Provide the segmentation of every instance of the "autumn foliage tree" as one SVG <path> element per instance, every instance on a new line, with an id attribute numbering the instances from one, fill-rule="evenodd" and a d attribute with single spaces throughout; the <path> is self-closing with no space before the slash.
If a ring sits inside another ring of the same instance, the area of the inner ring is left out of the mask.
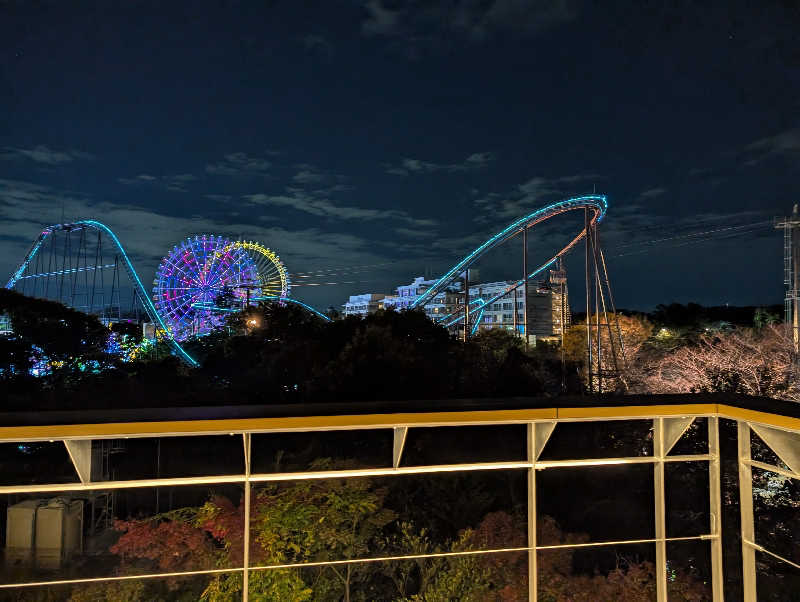
<path id="1" fill-rule="evenodd" d="M 758 329 L 741 328 L 730 331 L 700 335 L 697 341 L 664 354 L 660 354 L 639 365 L 638 389 L 645 392 L 660 393 L 726 392 L 800 401 L 800 391 L 795 378 L 793 364 L 793 340 L 781 326 L 769 325 Z"/>
<path id="2" fill-rule="evenodd" d="M 598 355 L 597 333 L 597 315 L 589 315 L 589 326 L 585 322 L 574 325 L 565 332 L 564 341 L 564 349 L 566 357 L 581 366 L 581 377 L 588 386 L 589 346 L 587 338 L 591 341 L 592 363 L 592 372 L 597 375 L 598 367 L 605 374 L 618 374 L 613 378 L 606 378 L 603 384 L 603 391 L 626 390 L 629 366 L 634 363 L 643 345 L 652 334 L 653 326 L 645 317 L 611 313 L 600 315 L 600 351 Z"/>
<path id="3" fill-rule="evenodd" d="M 526 548 L 525 520 L 504 511 L 488 512 L 476 527 L 461 530 L 451 541 L 433 542 L 427 529 L 418 529 L 410 522 L 396 522 L 396 514 L 384 506 L 387 491 L 368 478 L 309 481 L 264 487 L 255 492 L 251 512 L 250 567 L 307 564 L 306 569 L 282 568 L 251 570 L 248 582 L 251 600 L 323 601 L 389 599 L 399 602 L 430 602 L 444 600 L 522 602 L 528 597 L 528 551 L 481 554 L 471 553 L 482 550 Z M 144 519 L 118 522 L 115 527 L 123 533 L 110 550 L 121 558 L 120 575 L 135 571 L 170 572 L 233 568 L 242 564 L 244 517 L 243 506 L 217 495 L 202 506 L 181 509 Z M 579 573 L 573 567 L 574 550 L 562 548 L 539 554 L 538 585 L 540 600 L 635 601 L 652 599 L 655 594 L 655 572 L 652 563 L 634 557 L 621 559 L 610 572 Z M 125 581 L 83 586 L 73 591 L 73 602 L 101 599 L 197 599 L 218 602 L 237 598 L 242 588 L 241 572 L 217 573 L 191 582 L 184 579 Z M 669 584 L 670 599 L 691 601 L 707 599 L 706 586 L 692 575 L 676 569 Z M 586 543 L 588 535 L 563 532 L 552 518 L 542 517 L 537 528 L 543 540 L 560 544 Z M 375 554 L 410 557 L 406 560 L 315 566 L 317 562 L 367 558 Z"/>

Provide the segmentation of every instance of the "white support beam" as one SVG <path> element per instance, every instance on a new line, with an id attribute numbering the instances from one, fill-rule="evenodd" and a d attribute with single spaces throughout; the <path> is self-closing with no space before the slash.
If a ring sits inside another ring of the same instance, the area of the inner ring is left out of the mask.
<path id="1" fill-rule="evenodd" d="M 528 470 L 527 492 L 528 496 L 527 511 L 527 527 L 528 535 L 527 542 L 529 550 L 528 555 L 528 602 L 534 602 L 538 601 L 537 564 L 537 553 L 536 548 L 537 542 L 536 477 L 536 471 L 533 466 L 547 439 L 538 448 L 537 423 L 528 423 L 526 440 L 527 458 L 531 466 Z"/>
<path id="2" fill-rule="evenodd" d="M 556 421 L 534 422 L 535 438 L 534 456 L 531 461 L 537 461 L 554 430 L 556 426 Z"/>
<path id="3" fill-rule="evenodd" d="M 91 482 L 91 470 L 92 440 L 64 440 L 65 447 L 74 466 L 80 480 L 81 484 L 87 484 Z"/>
<path id="4" fill-rule="evenodd" d="M 243 591 L 242 598 L 243 602 L 248 602 L 249 596 L 249 563 L 250 541 L 250 517 L 251 495 L 251 485 L 250 481 L 251 469 L 251 434 L 244 432 L 243 437 L 245 468 L 244 497 L 243 544 Z"/>
<path id="5" fill-rule="evenodd" d="M 796 473 L 792 471 L 773 466 L 773 465 L 753 460 L 752 459 L 749 463 L 751 467 L 760 469 L 769 472 L 782 475 L 791 478 L 800 480 L 800 473 Z"/>
<path id="6" fill-rule="evenodd" d="M 665 449 L 664 440 L 664 418 L 653 419 L 653 434 L 654 456 L 656 460 L 653 466 L 654 470 L 654 496 L 656 552 L 656 584 L 657 602 L 667 602 L 666 546 L 665 509 L 665 487 L 664 464 Z"/>
<path id="7" fill-rule="evenodd" d="M 404 447 L 408 431 L 408 427 L 393 427 L 393 468 L 395 469 L 399 468 Z"/>
<path id="8" fill-rule="evenodd" d="M 750 427 L 766 444 L 789 468 L 793 472 L 800 473 L 800 433 L 785 431 L 771 427 L 751 423 Z"/>
<path id="9" fill-rule="evenodd" d="M 723 602 L 724 598 L 723 587 L 724 581 L 722 545 L 722 521 L 721 482 L 721 470 L 719 444 L 719 419 L 715 417 L 708 417 L 708 450 L 711 457 L 709 461 L 709 497 L 710 519 L 710 533 L 715 537 L 711 541 L 711 573 L 713 602 Z"/>
<path id="10" fill-rule="evenodd" d="M 745 421 L 739 420 L 737 426 L 739 489 L 741 524 L 743 587 L 743 594 L 744 602 L 757 602 L 756 574 L 755 563 L 755 549 L 746 542 L 755 542 L 752 482 L 750 425 Z"/>
<path id="11" fill-rule="evenodd" d="M 251 471 L 250 455 L 251 435 L 246 433 L 242 433 L 243 449 L 243 453 L 244 467 L 245 475 L 250 475 Z"/>
<path id="12" fill-rule="evenodd" d="M 690 426 L 694 420 L 694 417 L 669 417 L 663 419 L 664 423 L 663 429 L 664 439 L 664 457 L 669 453 L 677 442 Z"/>

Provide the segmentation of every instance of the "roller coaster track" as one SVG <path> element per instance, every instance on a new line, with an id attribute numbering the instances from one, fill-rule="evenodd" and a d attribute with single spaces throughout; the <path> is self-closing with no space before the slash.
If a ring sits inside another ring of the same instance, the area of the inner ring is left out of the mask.
<path id="1" fill-rule="evenodd" d="M 251 297 L 251 301 L 257 302 L 264 301 L 271 301 L 281 303 L 288 303 L 297 305 L 320 318 L 327 323 L 332 321 L 330 317 L 322 313 L 313 307 L 301 301 L 287 296 L 268 295 L 266 296 L 259 296 Z M 193 306 L 202 309 L 233 313 L 240 311 L 235 309 L 222 309 L 214 306 L 210 303 L 197 303 Z"/>
<path id="2" fill-rule="evenodd" d="M 455 281 L 472 265 L 484 255 L 515 236 L 519 233 L 556 216 L 570 211 L 587 210 L 593 212 L 588 225 L 592 228 L 603 219 L 607 211 L 608 205 L 605 195 L 592 195 L 571 198 L 548 205 L 516 220 L 475 249 L 458 262 L 412 303 L 410 307 L 423 307 Z M 582 229 L 570 242 L 551 258 L 525 277 L 511 284 L 499 293 L 488 299 L 479 299 L 470 302 L 470 306 L 474 305 L 478 313 L 472 331 L 473 335 L 486 307 L 507 295 L 555 264 L 558 259 L 566 254 L 586 236 L 586 229 Z M 450 314 L 440 319 L 447 327 L 465 319 L 463 313 L 457 316 Z"/>
<path id="3" fill-rule="evenodd" d="M 173 337 L 151 300 L 121 243 L 112 230 L 102 223 L 94 220 L 83 220 L 70 223 L 53 225 L 44 229 L 33 244 L 20 266 L 5 285 L 10 290 L 21 277 L 45 241 L 55 231 L 69 231 L 81 228 L 90 228 L 99 231 L 110 238 L 114 244 L 122 260 L 123 266 L 131 282 L 138 297 L 151 321 L 155 324 L 157 329 L 161 330 L 167 338 L 168 343 L 177 356 L 190 365 L 196 367 L 198 363 Z"/>

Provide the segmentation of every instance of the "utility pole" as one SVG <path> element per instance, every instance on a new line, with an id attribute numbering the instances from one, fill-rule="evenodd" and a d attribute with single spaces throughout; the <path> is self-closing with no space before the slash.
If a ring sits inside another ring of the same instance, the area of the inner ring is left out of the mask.
<path id="1" fill-rule="evenodd" d="M 597 348 L 596 352 L 597 364 L 596 378 L 597 382 L 597 392 L 602 394 L 602 368 L 601 345 L 600 310 L 600 299 L 602 292 L 600 289 L 600 280 L 597 262 L 597 233 L 596 224 L 590 230 L 592 236 L 591 245 L 594 270 L 595 298 L 594 297 L 595 308 L 596 342 Z"/>
<path id="2" fill-rule="evenodd" d="M 585 277 L 586 299 L 586 319 L 587 341 L 587 355 L 588 387 L 590 395 L 593 391 L 593 384 L 592 373 L 593 369 L 592 362 L 591 309 L 590 269 L 590 221 L 589 210 L 585 208 Z"/>
<path id="3" fill-rule="evenodd" d="M 523 310 L 524 310 L 523 323 L 523 329 L 525 337 L 525 347 L 528 348 L 529 344 L 528 321 L 528 304 L 529 300 L 528 291 L 528 269 L 527 265 L 528 255 L 527 232 L 527 227 L 523 231 L 523 265 L 524 293 Z"/>
<path id="4" fill-rule="evenodd" d="M 463 336 L 463 340 L 466 344 L 469 334 L 469 305 L 470 301 L 469 286 L 469 268 L 467 268 L 464 273 L 464 313 Z"/>
<path id="5" fill-rule="evenodd" d="M 519 336 L 517 318 L 517 292 L 518 288 L 516 287 L 514 288 L 513 307 L 513 320 L 514 336 L 517 337 Z"/>

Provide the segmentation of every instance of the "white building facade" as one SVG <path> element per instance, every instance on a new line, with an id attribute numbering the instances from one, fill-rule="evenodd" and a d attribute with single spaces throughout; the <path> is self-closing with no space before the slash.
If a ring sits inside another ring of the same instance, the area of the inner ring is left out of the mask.
<path id="1" fill-rule="evenodd" d="M 527 327 L 528 341 L 534 344 L 536 340 L 555 340 L 560 338 L 563 328 L 570 326 L 571 320 L 566 283 L 557 285 L 549 283 L 549 279 L 543 282 L 529 282 L 527 300 L 522 285 L 489 305 L 483 310 L 478 327 L 478 332 L 498 328 L 517 332 L 519 336 L 525 336 Z M 417 277 L 410 284 L 397 287 L 392 295 L 374 293 L 351 296 L 345 307 L 344 315 L 365 315 L 381 309 L 393 309 L 399 311 L 410 308 L 419 296 L 435 284 L 436 280 Z M 464 312 L 463 282 L 456 281 L 425 304 L 424 311 L 430 319 L 445 326 L 454 334 L 463 333 L 463 321 L 456 321 Z M 476 309 L 478 300 L 487 300 L 506 290 L 515 280 L 470 284 L 471 322 L 480 310 Z"/>
<path id="2" fill-rule="evenodd" d="M 350 296 L 348 301 L 343 305 L 344 309 L 344 316 L 359 315 L 367 315 L 375 312 L 383 308 L 383 304 L 384 294 L 376 293 L 368 293 Z"/>

